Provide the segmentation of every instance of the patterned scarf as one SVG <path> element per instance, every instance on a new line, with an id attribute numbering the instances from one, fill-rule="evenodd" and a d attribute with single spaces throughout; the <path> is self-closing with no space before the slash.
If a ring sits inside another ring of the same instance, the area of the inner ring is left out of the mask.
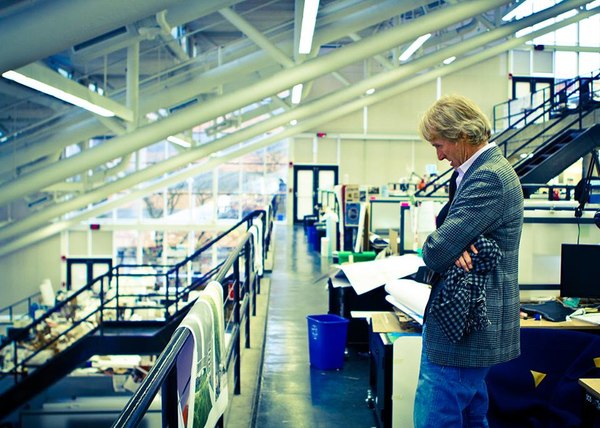
<path id="1" fill-rule="evenodd" d="M 501 250 L 495 242 L 481 236 L 473 243 L 478 251 L 477 255 L 469 250 L 472 261 L 473 267 L 468 273 L 461 268 L 454 265 L 443 274 L 444 283 L 440 284 L 441 288 L 433 300 L 430 312 L 437 319 L 442 330 L 451 342 L 456 343 L 465 335 L 473 331 L 481 331 L 491 324 L 487 316 L 485 287 L 488 273 L 494 269 L 502 256 Z"/>

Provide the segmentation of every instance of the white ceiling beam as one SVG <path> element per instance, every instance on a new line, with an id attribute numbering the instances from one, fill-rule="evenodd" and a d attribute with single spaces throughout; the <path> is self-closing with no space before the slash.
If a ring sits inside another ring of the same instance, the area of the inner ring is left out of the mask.
<path id="1" fill-rule="evenodd" d="M 0 73 L 17 68 L 65 50 L 82 41 L 92 39 L 132 22 L 142 19 L 182 2 L 182 0 L 89 0 L 85 1 L 53 0 L 32 3 L 32 6 L 0 19 L 0 44 L 2 51 L 0 58 Z"/>
<path id="2" fill-rule="evenodd" d="M 140 116 L 159 108 L 172 106 L 187 101 L 190 97 L 212 90 L 216 85 L 239 80 L 240 73 L 247 74 L 263 68 L 268 61 L 268 54 L 263 51 L 257 51 L 202 73 L 192 67 L 186 72 L 164 81 L 164 85 L 157 88 L 152 92 L 146 92 L 140 105 Z M 15 143 L 0 145 L 0 157 L 9 156 L 0 165 L 0 175 L 10 173 L 17 166 L 28 164 L 50 153 L 80 141 L 107 132 L 95 117 L 85 118 L 82 114 L 70 113 L 67 118 L 63 118 L 60 123 L 60 128 L 48 127 L 48 131 L 52 131 L 52 135 L 42 134 L 22 138 L 17 142 L 23 147 L 14 147 Z M 355 32 L 386 19 L 391 15 L 400 14 L 426 3 L 428 0 L 416 0 L 399 2 L 395 0 L 385 0 L 376 2 L 350 1 L 340 2 L 323 8 L 323 20 L 330 23 L 322 26 L 318 25 L 315 43 L 323 44 L 344 36 L 349 32 Z M 180 4 L 168 10 L 167 19 L 171 25 L 181 24 L 191 16 L 206 14 L 210 4 L 213 8 L 240 2 L 231 0 L 224 2 L 214 1 L 207 5 L 195 0 L 185 0 Z M 353 11 L 340 16 L 348 4 Z M 292 41 L 281 46 L 287 46 L 286 51 L 292 52 Z M 278 38 L 286 37 L 289 41 L 292 33 L 283 33 Z M 367 9 L 357 9 L 364 4 L 368 5 Z M 329 15 L 335 16 L 335 19 L 328 20 Z M 337 79 L 344 82 L 340 75 Z M 163 90 L 168 86 L 169 90 Z M 180 79 L 182 83 L 177 84 Z"/>
<path id="3" fill-rule="evenodd" d="M 128 121 L 133 120 L 133 114 L 131 110 L 107 97 L 105 97 L 76 82 L 41 64 L 36 62 L 27 65 L 14 70 L 18 74 L 68 94 L 102 108 L 111 112 L 116 116 Z"/>
<path id="4" fill-rule="evenodd" d="M 41 187 L 61 181 L 97 165 L 139 149 L 173 134 L 190 128 L 218 116 L 232 111 L 302 82 L 316 78 L 363 59 L 385 51 L 425 33 L 443 28 L 472 16 L 505 4 L 509 0 L 474 0 L 433 12 L 424 17 L 403 26 L 378 34 L 326 55 L 282 71 L 240 90 L 222 95 L 206 102 L 194 105 L 166 119 L 137 129 L 126 136 L 115 138 L 103 144 L 39 170 L 22 176 L 0 186 L 0 206 L 37 190 Z"/>
<path id="5" fill-rule="evenodd" d="M 241 31 L 258 46 L 266 52 L 277 62 L 287 68 L 292 67 L 295 63 L 290 58 L 242 16 L 238 14 L 229 8 L 224 8 L 219 10 L 219 13 L 232 24 Z"/>
<path id="6" fill-rule="evenodd" d="M 440 64 L 443 59 L 452 55 L 464 55 L 478 48 L 505 38 L 518 30 L 542 21 L 563 11 L 566 5 L 562 4 L 522 20 L 510 23 L 490 32 L 483 33 L 473 38 L 450 47 L 409 62 L 399 69 L 370 77 L 354 85 L 280 115 L 276 116 L 180 155 L 165 160 L 160 163 L 134 173 L 116 182 L 110 183 L 87 194 L 53 207 L 49 207 L 42 212 L 30 216 L 0 229 L 0 240 L 8 239 L 75 209 L 79 209 L 108 196 L 161 176 L 205 157 L 214 152 L 226 149 L 241 142 L 250 140 L 279 127 L 287 125 L 292 118 L 300 120 L 299 126 L 291 127 L 284 132 L 304 132 L 343 115 L 380 101 L 415 86 L 456 71 L 522 45 L 526 41 L 590 16 L 597 12 L 589 11 L 526 36 L 503 43 L 447 66 L 437 68 L 433 71 L 416 76 L 422 71 Z M 367 97 L 360 97 L 368 88 L 378 88 L 376 93 Z M 277 134 L 270 138 L 270 145 L 287 135 Z M 178 175 L 170 175 L 170 180 L 184 180 Z M 178 181 L 169 181 L 171 185 Z M 354 109 L 347 111 L 348 106 Z"/>

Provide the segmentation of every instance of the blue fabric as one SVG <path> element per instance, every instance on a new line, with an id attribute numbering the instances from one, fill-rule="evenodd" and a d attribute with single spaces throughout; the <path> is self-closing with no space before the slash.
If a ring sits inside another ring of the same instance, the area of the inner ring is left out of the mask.
<path id="1" fill-rule="evenodd" d="M 418 382 L 414 408 L 414 428 L 461 428 L 466 427 L 473 428 L 488 427 L 486 416 L 488 407 L 488 395 L 485 378 L 490 368 L 469 368 L 439 365 L 432 362 L 427 358 L 425 348 L 423 348 Z"/>
<path id="2" fill-rule="evenodd" d="M 600 378 L 600 371 L 594 363 L 594 358 L 600 358 L 600 336 L 594 334 L 549 328 L 522 328 L 521 333 L 522 354 L 517 359 L 494 366 L 490 371 L 486 379 L 490 402 L 488 416 L 490 428 L 573 428 L 586 426 L 582 420 L 583 396 L 583 389 L 578 383 L 579 378 Z M 531 371 L 545 374 L 543 378 L 536 387 Z"/>

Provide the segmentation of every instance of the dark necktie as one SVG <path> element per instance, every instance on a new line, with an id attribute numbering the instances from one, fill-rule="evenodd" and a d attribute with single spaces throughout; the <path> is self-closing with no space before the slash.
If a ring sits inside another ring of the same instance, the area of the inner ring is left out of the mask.
<path id="1" fill-rule="evenodd" d="M 456 181 L 458 176 L 458 172 L 455 170 L 452 174 L 450 179 L 449 186 L 449 203 L 451 203 L 454 197 L 456 190 L 457 186 L 457 182 Z"/>
<path id="2" fill-rule="evenodd" d="M 458 172 L 454 171 L 451 176 L 449 183 L 449 199 L 448 203 L 444 205 L 438 214 L 436 218 L 436 227 L 439 228 L 443 223 L 448 213 L 449 208 L 455 194 L 457 186 L 456 180 L 458 176 Z"/>

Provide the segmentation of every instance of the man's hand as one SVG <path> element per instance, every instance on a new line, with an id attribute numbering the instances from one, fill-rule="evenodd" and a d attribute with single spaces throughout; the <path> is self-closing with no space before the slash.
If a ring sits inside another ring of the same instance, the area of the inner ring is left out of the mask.
<path id="1" fill-rule="evenodd" d="M 461 268 L 467 272 L 468 272 L 473 268 L 471 256 L 468 251 L 464 251 L 462 255 L 455 261 L 455 265 L 460 268 Z M 475 254 L 479 253 L 478 252 L 478 251 L 474 245 L 471 245 L 471 251 Z"/>

